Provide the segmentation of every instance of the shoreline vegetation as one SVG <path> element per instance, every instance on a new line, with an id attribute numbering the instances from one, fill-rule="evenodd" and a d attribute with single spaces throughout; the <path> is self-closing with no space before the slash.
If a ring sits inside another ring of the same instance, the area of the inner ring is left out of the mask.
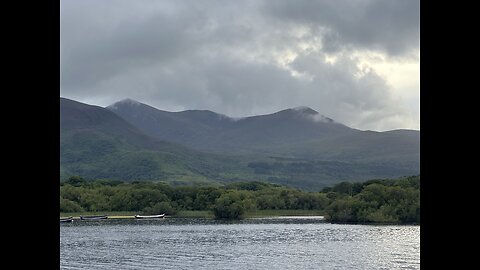
<path id="1" fill-rule="evenodd" d="M 244 218 L 257 218 L 272 217 L 295 216 L 324 216 L 324 212 L 317 210 L 255 210 L 257 211 L 249 212 L 245 213 Z M 128 212 L 121 211 L 117 212 L 60 212 L 60 218 L 73 217 L 73 220 L 80 219 L 80 216 L 85 216 L 104 215 L 108 216 L 108 219 L 133 219 L 135 215 L 139 214 L 139 212 Z M 190 210 L 180 211 L 175 214 L 171 216 L 167 216 L 167 218 L 196 218 L 213 219 L 215 218 L 214 214 L 210 211 Z"/>
<path id="2" fill-rule="evenodd" d="M 392 179 L 377 179 L 364 182 L 343 182 L 331 187 L 327 187 L 318 192 L 311 192 L 263 182 L 234 182 L 221 187 L 205 186 L 184 186 L 176 187 L 160 182 L 129 182 L 102 180 L 88 181 L 80 177 L 75 176 L 64 182 L 60 182 L 60 217 L 72 217 L 78 220 L 79 216 L 106 215 L 113 219 L 127 219 L 139 214 L 148 215 L 165 213 L 169 218 L 197 218 L 233 220 L 238 219 L 289 216 L 324 216 L 326 222 L 352 224 L 420 224 L 420 175 Z"/>

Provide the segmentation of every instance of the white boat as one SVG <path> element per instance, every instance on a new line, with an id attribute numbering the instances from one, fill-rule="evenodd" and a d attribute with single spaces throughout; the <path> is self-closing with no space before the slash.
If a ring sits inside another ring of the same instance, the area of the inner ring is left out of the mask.
<path id="1" fill-rule="evenodd" d="M 164 214 L 156 215 L 135 215 L 134 217 L 137 219 L 144 219 L 159 218 L 165 218 L 165 212 Z"/>

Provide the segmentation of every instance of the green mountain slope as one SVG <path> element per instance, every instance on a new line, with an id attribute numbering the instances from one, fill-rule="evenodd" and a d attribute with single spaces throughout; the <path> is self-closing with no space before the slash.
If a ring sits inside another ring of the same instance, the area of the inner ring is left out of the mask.
<path id="1" fill-rule="evenodd" d="M 211 111 L 193 110 L 178 112 L 170 112 L 159 110 L 148 105 L 127 99 L 108 106 L 107 108 L 150 136 L 160 139 L 179 143 L 198 150 L 222 153 L 228 151 L 240 154 L 251 153 L 264 153 L 272 151 L 272 148 L 293 143 L 309 140 L 353 133 L 357 131 L 320 115 L 315 111 L 309 108 L 297 108 L 284 110 L 273 114 L 248 117 L 240 119 L 234 119 Z"/>
<path id="2" fill-rule="evenodd" d="M 211 173 L 219 170 L 223 164 L 228 164 L 228 160 L 219 161 L 213 156 L 193 151 L 182 146 L 152 138 L 144 134 L 123 119 L 103 108 L 89 105 L 62 98 L 60 102 L 61 117 L 60 122 L 60 152 L 61 180 L 73 175 L 80 175 L 90 179 L 104 178 L 122 180 L 161 180 L 171 182 L 215 182 L 215 176 Z"/>
<path id="3" fill-rule="evenodd" d="M 401 165 L 407 164 L 413 174 L 419 174 L 419 152 L 420 132 L 412 130 L 398 130 L 383 132 L 364 131 L 353 129 L 332 120 L 307 107 L 301 107 L 285 110 L 272 114 L 235 119 L 209 111 L 198 111 L 166 112 L 132 100 L 123 100 L 112 105 L 107 108 L 150 136 L 160 139 L 175 142 L 199 150 L 220 153 L 230 153 L 247 156 L 251 158 L 278 156 L 314 160 L 349 162 L 376 162 L 381 164 L 388 163 L 394 167 L 394 163 Z"/>
<path id="4" fill-rule="evenodd" d="M 134 181 L 149 180 L 158 180 L 176 184 L 212 184 L 254 180 L 281 184 L 308 190 L 316 190 L 343 181 L 359 181 L 376 178 L 390 178 L 419 174 L 419 132 L 404 130 L 385 132 L 358 131 L 337 123 L 307 108 L 288 109 L 274 114 L 238 119 L 233 119 L 213 112 L 192 110 L 176 113 L 161 111 L 149 106 L 130 100 L 104 108 L 61 98 L 60 103 L 61 114 L 60 125 L 60 165 L 61 180 L 76 175 L 91 179 L 108 179 Z M 118 114 L 120 106 L 123 116 Z"/>

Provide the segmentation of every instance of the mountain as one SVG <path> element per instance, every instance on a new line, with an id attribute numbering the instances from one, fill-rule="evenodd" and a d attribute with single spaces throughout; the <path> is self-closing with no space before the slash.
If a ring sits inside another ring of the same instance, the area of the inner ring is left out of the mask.
<path id="1" fill-rule="evenodd" d="M 203 182 L 208 183 L 215 182 L 216 175 L 211 173 L 228 164 L 228 159 L 226 160 L 222 157 L 221 161 L 214 156 L 201 153 L 173 143 L 162 141 L 144 134 L 135 127 L 120 117 L 105 108 L 85 104 L 68 99 L 60 98 L 60 150 L 61 180 L 73 175 L 81 175 L 82 177 L 96 179 L 100 178 L 122 180 L 163 180 L 172 182 L 172 178 L 179 182 Z"/>
<path id="2" fill-rule="evenodd" d="M 236 119 L 210 111 L 192 110 L 177 112 L 171 112 L 163 111 L 130 99 L 126 99 L 108 106 L 107 108 L 151 136 L 160 139 L 175 142 L 201 151 L 248 153 L 275 153 L 274 148 L 281 146 L 322 138 L 332 137 L 354 133 L 359 131 L 336 122 L 307 107 L 301 107 L 283 110 L 272 114 L 248 117 Z"/>
<path id="3" fill-rule="evenodd" d="M 233 124 L 231 119 L 216 113 L 209 111 L 186 111 L 177 113 L 159 110 L 148 105 L 129 99 L 125 99 L 106 108 L 134 125 L 148 135 L 164 140 L 180 143 L 186 146 L 201 149 L 200 145 L 203 143 L 204 139 L 224 127 Z"/>
<path id="4" fill-rule="evenodd" d="M 346 126 L 320 114 L 316 111 L 307 107 L 299 107 L 284 110 L 271 114 L 234 119 L 224 115 L 209 111 L 192 110 L 179 112 L 169 112 L 160 110 L 139 102 L 128 99 L 112 104 L 107 108 L 152 137 L 181 144 L 197 150 L 221 153 L 232 153 L 248 155 L 281 156 L 324 160 L 347 161 L 380 161 L 405 162 L 416 165 L 416 171 L 419 171 L 419 150 L 420 132 L 413 130 L 396 130 L 383 132 L 363 131 Z"/>
<path id="5" fill-rule="evenodd" d="M 356 162 L 394 162 L 396 163 L 409 162 L 417 167 L 419 162 L 420 136 L 420 132 L 411 130 L 396 130 L 387 132 L 361 131 L 347 134 L 343 134 L 333 137 L 321 138 L 314 140 L 297 143 L 284 147 L 278 151 L 289 155 L 306 158 L 313 158 L 325 160 L 332 160 Z"/>
<path id="6" fill-rule="evenodd" d="M 364 131 L 348 127 L 329 118 L 308 107 L 291 108 L 274 113 L 237 119 L 207 110 L 190 110 L 178 112 L 163 111 L 130 99 L 123 100 L 104 108 L 61 98 L 60 103 L 61 114 L 60 125 L 60 160 L 61 180 L 76 175 L 92 179 L 100 178 L 133 181 L 149 180 L 164 181 L 174 184 L 216 184 L 255 180 L 281 184 L 306 190 L 316 190 L 344 181 L 360 181 L 377 178 L 390 178 L 419 174 L 419 131 L 407 130 L 396 130 L 384 132 Z"/>
<path id="7" fill-rule="evenodd" d="M 420 160 L 419 145 L 421 132 L 413 130 L 395 130 L 383 132 L 365 131 L 351 128 L 322 115 L 308 107 L 296 107 L 269 114 L 236 119 L 215 112 L 202 110 L 190 110 L 178 112 L 163 111 L 131 99 L 126 99 L 113 104 L 106 108 L 123 118 L 150 136 L 160 139 L 177 143 L 201 151 L 239 157 L 239 165 L 248 167 L 253 171 L 255 179 L 261 179 L 304 188 L 309 188 L 345 180 L 364 180 L 373 178 L 394 177 L 419 174 Z"/>

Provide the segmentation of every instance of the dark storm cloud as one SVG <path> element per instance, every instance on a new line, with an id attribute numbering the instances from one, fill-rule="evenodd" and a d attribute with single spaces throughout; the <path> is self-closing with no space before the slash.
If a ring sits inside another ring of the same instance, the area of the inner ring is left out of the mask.
<path id="1" fill-rule="evenodd" d="M 124 98 L 130 97 L 164 110 L 207 109 L 237 117 L 265 113 L 302 105 L 311 107 L 329 117 L 354 127 L 375 129 L 390 128 L 402 124 L 401 118 L 408 114 L 391 94 L 385 80 L 373 71 L 366 71 L 358 68 L 358 60 L 349 55 L 350 50 L 380 50 L 397 57 L 408 54 L 411 49 L 419 49 L 415 42 L 418 25 L 409 5 L 396 2 L 416 3 L 416 1 L 259 1 L 61 1 L 61 96 L 105 106 Z M 337 61 L 333 63 L 327 59 L 334 51 Z"/>
<path id="2" fill-rule="evenodd" d="M 280 20 L 287 20 L 295 23 L 308 25 L 312 30 L 323 36 L 323 46 L 326 51 L 336 51 L 346 48 L 362 48 L 372 50 L 384 50 L 388 53 L 395 56 L 407 53 L 411 50 L 418 49 L 419 37 L 419 0 L 346 0 L 342 1 L 334 0 L 323 0 L 319 1 L 303 0 L 293 1 L 279 0 L 265 2 L 263 8 L 266 13 Z"/>

